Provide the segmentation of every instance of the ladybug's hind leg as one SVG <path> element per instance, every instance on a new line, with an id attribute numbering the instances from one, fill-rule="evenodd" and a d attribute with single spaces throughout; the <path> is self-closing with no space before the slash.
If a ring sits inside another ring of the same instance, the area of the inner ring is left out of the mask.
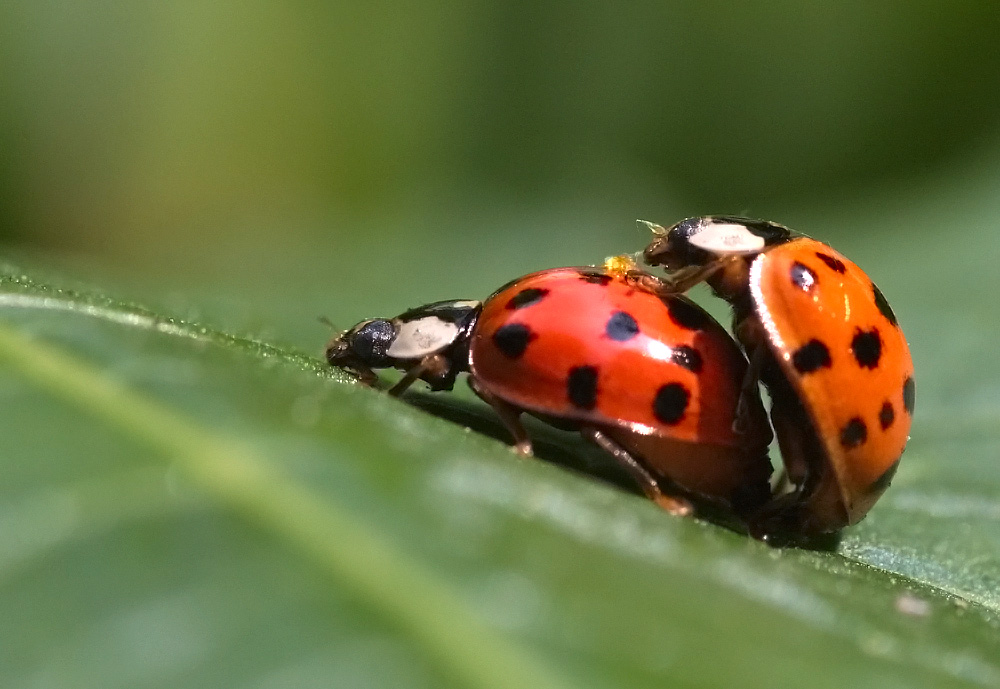
<path id="1" fill-rule="evenodd" d="M 668 495 L 664 493 L 659 483 L 653 475 L 625 448 L 601 431 L 592 427 L 583 427 L 580 431 L 582 436 L 614 457 L 617 462 L 627 471 L 639 485 L 648 497 L 669 513 L 680 516 L 687 516 L 693 513 L 693 506 L 689 501 L 681 497 Z"/>
<path id="2" fill-rule="evenodd" d="M 514 439 L 514 449 L 518 454 L 527 457 L 532 455 L 532 444 L 527 432 L 519 420 L 522 410 L 490 393 L 477 384 L 473 376 L 468 377 L 468 383 L 473 392 L 493 408 Z"/>
<path id="3" fill-rule="evenodd" d="M 758 347 L 750 354 L 748 367 L 742 381 L 739 398 L 735 412 L 732 428 L 735 433 L 743 435 L 753 427 L 752 417 L 756 411 L 755 407 L 760 407 L 760 391 L 759 386 L 761 373 L 766 357 L 766 353 L 762 347 Z"/>
<path id="4" fill-rule="evenodd" d="M 442 374 L 447 369 L 447 361 L 441 354 L 435 354 L 423 358 L 415 365 L 406 371 L 402 378 L 388 390 L 388 394 L 395 397 L 399 397 L 417 380 L 427 373 L 437 376 Z"/>

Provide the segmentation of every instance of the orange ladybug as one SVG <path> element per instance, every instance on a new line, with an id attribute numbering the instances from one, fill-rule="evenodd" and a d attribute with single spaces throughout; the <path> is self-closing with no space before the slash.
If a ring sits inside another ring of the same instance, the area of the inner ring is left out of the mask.
<path id="1" fill-rule="evenodd" d="M 631 475 L 649 496 L 672 513 L 690 513 L 693 500 L 740 516 L 758 511 L 770 498 L 768 446 L 772 436 L 759 396 L 740 394 L 747 363 L 735 342 L 709 314 L 683 296 L 659 293 L 641 285 L 623 270 L 569 267 L 546 270 L 519 278 L 501 288 L 485 301 L 443 301 L 407 311 L 396 318 L 365 321 L 332 340 L 325 353 L 330 364 L 349 368 L 371 385 L 378 380 L 372 369 L 393 367 L 406 371 L 401 381 L 389 391 L 398 395 L 417 379 L 427 381 L 433 390 L 451 389 L 459 373 L 468 372 L 471 388 L 496 410 L 523 455 L 531 454 L 531 441 L 519 418 L 524 411 L 563 428 L 574 429 L 613 456 Z M 733 430 L 740 405 L 739 431 Z"/>
<path id="2" fill-rule="evenodd" d="M 667 269 L 670 288 L 681 293 L 702 280 L 734 308 L 734 332 L 751 360 L 745 390 L 755 392 L 759 378 L 772 397 L 771 418 L 792 490 L 779 496 L 752 518 L 752 531 L 763 537 L 807 537 L 837 530 L 862 519 L 890 484 L 907 441 L 915 399 L 913 366 L 907 342 L 894 314 L 880 290 L 859 267 L 827 245 L 771 222 L 726 216 L 689 218 L 667 229 L 651 226 L 657 235 L 644 252 L 645 263 Z"/>

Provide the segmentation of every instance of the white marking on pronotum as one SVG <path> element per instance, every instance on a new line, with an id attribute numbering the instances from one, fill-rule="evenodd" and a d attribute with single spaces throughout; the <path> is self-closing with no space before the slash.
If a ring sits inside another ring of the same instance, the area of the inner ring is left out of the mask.
<path id="1" fill-rule="evenodd" d="M 760 252 L 765 246 L 764 239 L 750 232 L 748 228 L 741 224 L 720 222 L 708 222 L 696 233 L 691 236 L 688 241 L 693 246 L 718 254 L 750 254 Z"/>
<path id="2" fill-rule="evenodd" d="M 482 303 L 477 300 L 460 300 L 452 302 L 452 305 L 456 307 L 475 309 Z"/>
<path id="3" fill-rule="evenodd" d="M 431 304 L 420 307 L 420 311 L 428 313 L 432 313 L 442 311 L 447 312 L 451 312 L 457 309 L 474 309 L 479 307 L 482 302 L 475 300 L 457 300 L 453 301 L 447 301 L 435 304 Z"/>
<path id="4" fill-rule="evenodd" d="M 429 316 L 401 323 L 396 337 L 386 352 L 390 357 L 402 359 L 415 359 L 424 357 L 438 352 L 454 342 L 459 330 L 457 325 L 434 316 Z"/>

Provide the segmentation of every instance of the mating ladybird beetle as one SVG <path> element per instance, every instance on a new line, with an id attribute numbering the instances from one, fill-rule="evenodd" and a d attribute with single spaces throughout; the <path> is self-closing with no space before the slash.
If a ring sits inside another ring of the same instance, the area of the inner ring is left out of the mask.
<path id="1" fill-rule="evenodd" d="M 771 467 L 766 450 L 772 436 L 760 398 L 741 398 L 741 384 L 748 365 L 738 346 L 712 317 L 684 296 L 656 293 L 609 263 L 609 268 L 556 268 L 528 275 L 503 286 L 483 303 L 472 301 L 439 302 L 407 311 L 396 318 L 365 321 L 332 340 L 325 353 L 330 364 L 351 369 L 370 385 L 377 380 L 372 369 L 394 367 L 406 372 L 389 393 L 399 394 L 418 378 L 427 382 L 433 390 L 450 389 L 459 373 L 468 372 L 470 387 L 497 412 L 523 455 L 531 454 L 531 442 L 519 419 L 524 411 L 564 428 L 574 429 L 615 458 L 654 501 L 673 513 L 686 514 L 692 510 L 691 499 L 741 516 L 757 510 L 768 501 Z"/>
<path id="2" fill-rule="evenodd" d="M 744 388 L 755 392 L 759 378 L 772 396 L 771 416 L 792 491 L 777 497 L 753 519 L 753 530 L 764 536 L 809 536 L 834 531 L 861 520 L 889 485 L 907 441 L 915 395 L 912 361 L 906 340 L 883 293 L 859 267 L 827 245 L 770 222 L 727 216 L 689 218 L 667 229 L 651 226 L 657 235 L 643 253 L 646 264 L 665 266 L 672 289 L 682 292 L 703 279 L 734 308 L 734 331 L 747 353 L 751 368 Z"/>

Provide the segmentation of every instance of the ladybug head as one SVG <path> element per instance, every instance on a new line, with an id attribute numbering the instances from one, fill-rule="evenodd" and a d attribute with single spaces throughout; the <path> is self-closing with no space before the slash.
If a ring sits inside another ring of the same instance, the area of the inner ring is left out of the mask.
<path id="1" fill-rule="evenodd" d="M 649 265 L 662 265 L 669 271 L 690 267 L 703 266 L 723 256 L 758 254 L 768 246 L 786 241 L 792 236 L 789 229 L 775 223 L 732 216 L 703 216 L 686 219 L 666 229 L 654 229 L 655 238 L 644 251 L 644 260 Z"/>
<path id="2" fill-rule="evenodd" d="M 712 253 L 691 244 L 690 238 L 702 230 L 703 218 L 690 218 L 665 229 L 659 226 L 650 226 L 654 233 L 654 239 L 643 252 L 644 262 L 651 266 L 662 266 L 671 271 L 692 266 L 701 266 L 711 261 L 713 257 Z"/>
<path id="3" fill-rule="evenodd" d="M 326 358 L 331 365 L 356 370 L 360 368 L 383 368 L 393 365 L 387 353 L 398 332 L 392 321 L 384 319 L 373 319 L 364 321 L 334 338 L 328 345 L 325 352 Z"/>

